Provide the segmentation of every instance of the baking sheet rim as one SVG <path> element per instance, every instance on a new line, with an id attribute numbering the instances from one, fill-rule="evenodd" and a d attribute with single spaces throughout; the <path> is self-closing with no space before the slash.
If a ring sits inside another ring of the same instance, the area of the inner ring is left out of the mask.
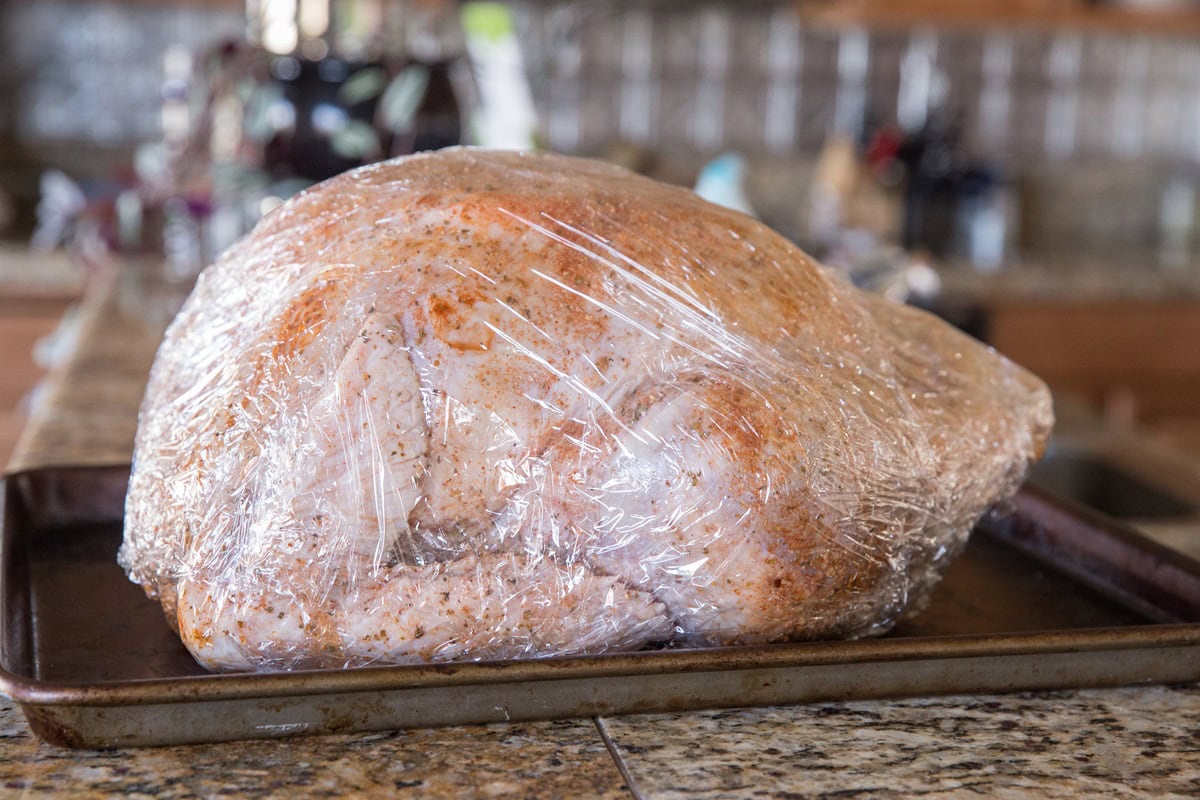
<path id="1" fill-rule="evenodd" d="M 631 677 L 652 674 L 786 669 L 847 664 L 951 660 L 986 657 L 1007 657 L 1151 649 L 1200 647 L 1200 623 L 1186 623 L 1057 631 L 786 644 L 493 662 L 470 662 L 429 665 L 365 667 L 270 673 L 230 673 L 86 683 L 60 683 L 17 674 L 0 666 L 0 690 L 22 704 L 104 706 L 281 698 L 297 696 L 580 679 Z"/>

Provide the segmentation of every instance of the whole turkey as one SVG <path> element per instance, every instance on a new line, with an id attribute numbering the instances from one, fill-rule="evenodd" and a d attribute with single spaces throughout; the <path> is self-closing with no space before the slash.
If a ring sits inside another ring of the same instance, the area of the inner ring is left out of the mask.
<path id="1" fill-rule="evenodd" d="M 217 670 L 266 670 L 463 659 L 503 659 L 637 649 L 651 644 L 728 645 L 878 633 L 922 600 L 986 508 L 1015 491 L 1053 425 L 1049 393 L 1034 376 L 928 314 L 856 290 L 755 220 L 613 166 L 556 155 L 458 149 L 404 158 L 352 171 L 290 199 L 204 273 L 161 345 L 142 406 L 120 563 L 162 608 L 200 664 Z"/>

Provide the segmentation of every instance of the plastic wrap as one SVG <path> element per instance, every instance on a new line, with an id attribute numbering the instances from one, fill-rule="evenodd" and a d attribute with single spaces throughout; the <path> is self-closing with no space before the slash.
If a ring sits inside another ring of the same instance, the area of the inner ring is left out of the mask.
<path id="1" fill-rule="evenodd" d="M 858 291 L 756 221 L 615 167 L 558 156 L 457 149 L 396 160 L 347 173 L 290 200 L 204 273 L 159 350 L 141 412 L 120 563 L 158 601 L 199 663 L 214 669 L 278 669 L 592 653 L 662 644 L 725 645 L 878 633 L 924 597 L 983 511 L 1015 490 L 1053 424 L 1049 394 L 1037 378 L 929 315 Z"/>

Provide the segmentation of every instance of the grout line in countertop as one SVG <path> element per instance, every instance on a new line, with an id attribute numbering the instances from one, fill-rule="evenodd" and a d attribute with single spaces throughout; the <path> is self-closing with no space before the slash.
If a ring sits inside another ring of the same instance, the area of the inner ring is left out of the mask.
<path id="1" fill-rule="evenodd" d="M 628 789 L 635 800 L 647 800 L 646 795 L 639 789 L 634 780 L 628 765 L 625 761 L 610 734 L 602 717 L 596 716 L 593 721 L 610 755 L 613 759 Z"/>

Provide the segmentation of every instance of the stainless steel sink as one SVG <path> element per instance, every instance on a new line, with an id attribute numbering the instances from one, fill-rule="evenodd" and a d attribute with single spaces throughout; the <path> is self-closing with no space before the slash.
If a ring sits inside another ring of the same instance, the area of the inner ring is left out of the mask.
<path id="1" fill-rule="evenodd" d="M 1096 453 L 1070 447 L 1052 446 L 1042 460 L 1031 469 L 1029 482 L 1056 495 L 1073 500 L 1116 519 L 1154 521 L 1194 517 L 1200 510 L 1200 506 L 1149 482 Z"/>

